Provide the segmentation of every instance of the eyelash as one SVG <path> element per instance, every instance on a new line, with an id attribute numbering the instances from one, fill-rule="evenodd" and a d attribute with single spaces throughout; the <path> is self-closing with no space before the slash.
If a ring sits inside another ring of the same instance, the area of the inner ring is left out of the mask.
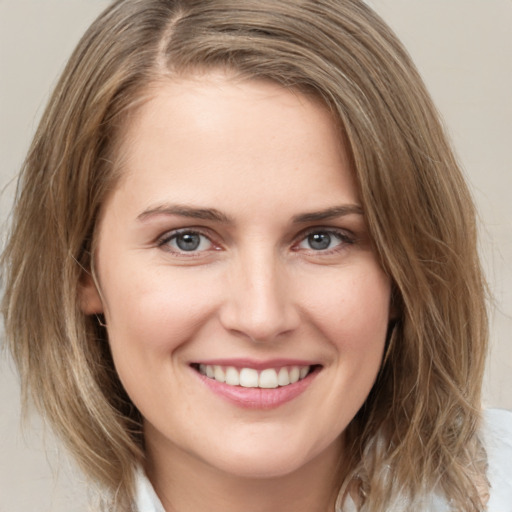
<path id="1" fill-rule="evenodd" d="M 324 250 L 306 249 L 311 254 L 320 254 L 324 256 L 337 253 L 346 249 L 346 245 L 353 245 L 356 241 L 356 240 L 353 234 L 341 229 L 336 229 L 331 227 L 327 228 L 319 227 L 314 227 L 302 232 L 297 238 L 298 241 L 294 244 L 294 248 L 308 239 L 309 236 L 317 234 L 328 235 L 329 237 L 337 239 L 340 242 L 333 248 Z M 293 250 L 299 251 L 301 249 L 298 248 Z"/>
<path id="2" fill-rule="evenodd" d="M 199 257 L 206 252 L 213 250 L 220 250 L 220 246 L 213 241 L 211 234 L 195 228 L 184 228 L 165 233 L 157 242 L 157 246 L 174 255 L 189 257 Z M 316 234 L 327 235 L 340 241 L 334 248 L 322 250 L 317 250 L 310 248 L 305 250 L 313 254 L 320 255 L 330 255 L 341 251 L 345 249 L 347 245 L 353 245 L 356 241 L 354 235 L 344 230 L 332 228 L 314 227 L 302 232 L 296 237 L 292 247 L 293 252 L 298 252 L 302 249 L 298 246 L 302 243 L 310 236 Z M 194 250 L 189 251 L 177 249 L 173 251 L 168 245 L 172 241 L 177 239 L 181 235 L 197 235 L 207 239 L 213 248 L 200 251 Z"/>
<path id="3" fill-rule="evenodd" d="M 206 250 L 200 251 L 192 250 L 194 251 L 178 250 L 172 250 L 168 245 L 172 241 L 177 239 L 181 235 L 197 235 L 206 238 L 214 248 L 213 250 L 218 250 L 219 246 L 213 242 L 211 235 L 206 233 L 201 230 L 194 228 L 184 228 L 165 233 L 157 242 L 157 246 L 170 253 L 175 255 L 189 257 L 197 257 L 202 255 Z"/>

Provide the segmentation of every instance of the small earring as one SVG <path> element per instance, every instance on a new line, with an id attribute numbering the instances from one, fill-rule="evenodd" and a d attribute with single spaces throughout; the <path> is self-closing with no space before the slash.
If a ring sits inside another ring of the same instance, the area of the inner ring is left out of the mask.
<path id="1" fill-rule="evenodd" d="M 103 322 L 100 316 L 101 315 L 95 314 L 95 316 L 99 325 L 106 328 L 107 326 L 107 324 Z"/>

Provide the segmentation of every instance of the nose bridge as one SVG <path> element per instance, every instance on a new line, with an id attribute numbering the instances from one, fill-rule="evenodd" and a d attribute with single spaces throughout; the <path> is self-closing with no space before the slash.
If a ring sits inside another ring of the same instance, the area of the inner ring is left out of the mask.
<path id="1" fill-rule="evenodd" d="M 228 300 L 226 304 L 223 318 L 225 327 L 243 334 L 252 340 L 261 341 L 271 340 L 277 336 L 293 329 L 296 324 L 296 315 L 288 287 L 286 271 L 279 256 L 273 248 L 260 246 L 256 249 L 241 252 L 233 266 L 229 287 Z"/>

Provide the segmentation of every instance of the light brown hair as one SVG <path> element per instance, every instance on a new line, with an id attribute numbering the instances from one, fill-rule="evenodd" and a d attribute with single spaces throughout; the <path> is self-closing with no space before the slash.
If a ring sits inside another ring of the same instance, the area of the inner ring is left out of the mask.
<path id="1" fill-rule="evenodd" d="M 145 460 L 141 417 L 119 382 L 110 356 L 106 331 L 97 318 L 83 315 L 79 302 L 81 278 L 90 271 L 99 209 L 119 177 L 118 135 L 129 113 L 141 103 L 149 86 L 157 80 L 211 68 L 225 67 L 243 77 L 267 79 L 321 99 L 334 114 L 350 152 L 369 229 L 382 265 L 393 281 L 393 317 L 385 359 L 373 391 L 347 429 L 348 455 L 343 476 L 347 492 L 358 493 L 360 511 L 379 511 L 393 508 L 399 498 L 410 511 L 431 491 L 446 495 L 457 510 L 474 511 L 483 508 L 477 487 L 485 482 L 485 454 L 478 438 L 481 384 L 487 345 L 487 321 L 484 299 L 485 287 L 476 250 L 475 214 L 472 201 L 431 100 L 409 56 L 384 22 L 361 0 L 117 0 L 96 20 L 76 48 L 48 104 L 21 173 L 10 235 L 2 260 L 5 282 L 3 308 L 8 344 L 20 371 L 25 399 L 32 398 L 91 478 L 109 490 L 119 508 L 128 509 L 133 493 L 133 470 Z"/>

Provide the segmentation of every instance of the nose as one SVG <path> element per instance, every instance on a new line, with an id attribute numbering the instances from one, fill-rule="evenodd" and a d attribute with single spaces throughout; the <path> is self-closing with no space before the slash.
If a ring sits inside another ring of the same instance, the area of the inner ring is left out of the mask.
<path id="1" fill-rule="evenodd" d="M 299 324 L 300 316 L 293 298 L 293 293 L 287 271 L 277 256 L 270 251 L 258 251 L 239 258 L 230 269 L 226 294 L 226 298 L 220 313 L 221 322 L 225 329 L 254 341 L 265 342 L 279 339 L 295 330 Z"/>

